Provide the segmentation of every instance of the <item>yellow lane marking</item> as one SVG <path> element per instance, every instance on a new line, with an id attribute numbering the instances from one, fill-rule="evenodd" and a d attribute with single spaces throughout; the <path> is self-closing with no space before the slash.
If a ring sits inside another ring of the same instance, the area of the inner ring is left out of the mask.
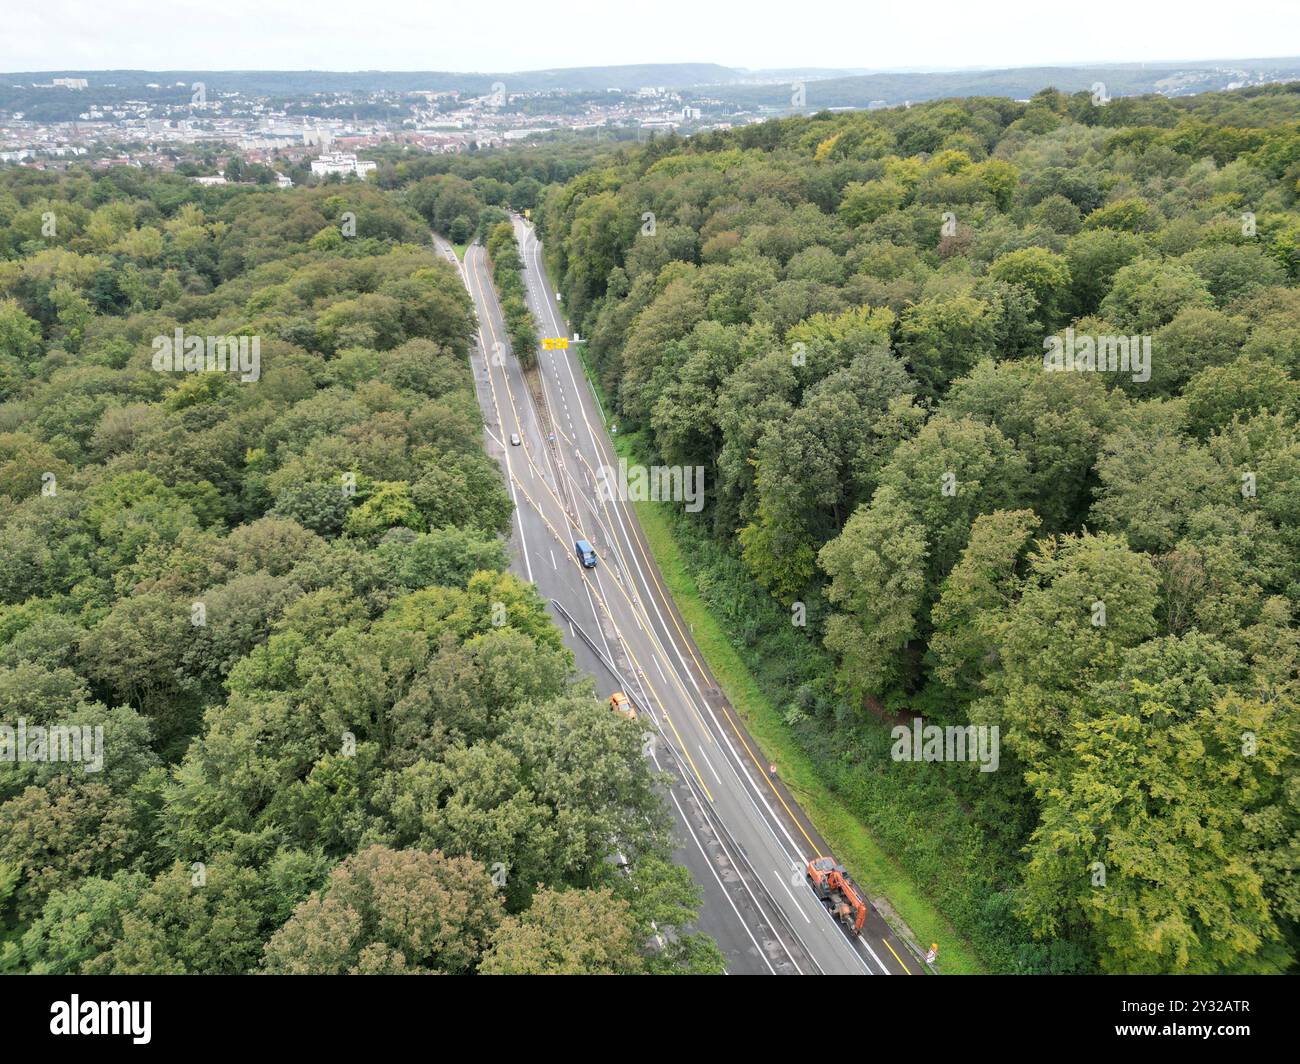
<path id="1" fill-rule="evenodd" d="M 631 659 L 641 679 L 660 708 L 662 717 L 666 720 L 676 736 L 685 757 L 710 803 L 714 801 L 713 797 L 699 770 L 689 752 L 688 747 L 672 720 L 665 703 L 622 633 L 618 630 L 618 640 Z M 558 541 L 564 543 L 558 532 L 545 514 L 532 498 L 517 477 L 512 476 L 519 489 Z M 598 588 L 589 586 L 605 613 L 612 618 L 606 601 Z M 578 564 L 574 558 L 566 552 L 565 556 L 573 566 Z M 586 582 L 586 574 L 579 568 L 581 577 Z"/>
<path id="2" fill-rule="evenodd" d="M 733 733 L 750 757 L 756 772 L 763 778 L 791 821 L 805 839 L 815 857 L 822 856 L 820 849 L 784 798 L 743 735 L 724 700 L 722 710 Z M 643 561 L 664 601 L 670 618 L 688 652 L 699 670 L 702 678 L 707 679 L 702 665 L 691 647 L 691 642 L 682 629 L 673 610 L 670 597 L 659 581 L 654 567 L 638 534 L 628 536 Z M 628 565 L 614 530 L 614 520 L 610 514 L 608 504 L 601 493 L 597 492 L 609 529 L 614 548 L 623 567 L 632 580 L 632 567 Z M 609 458 L 604 440 L 595 433 L 587 416 L 585 406 L 579 397 L 580 412 L 590 437 L 596 444 L 602 458 Z M 633 608 L 634 614 L 639 608 L 649 633 L 662 652 L 667 656 L 650 619 L 649 613 L 643 603 L 634 603 Z M 576 455 L 595 478 L 596 472 L 579 449 Z M 634 516 L 625 505 L 624 509 L 632 526 L 636 528 Z M 689 705 L 694 709 L 694 700 L 686 696 Z M 704 729 L 711 739 L 712 734 L 705 724 Z M 682 694 L 687 695 L 683 687 Z M 676 671 L 672 670 L 675 679 Z"/>
<path id="3" fill-rule="evenodd" d="M 662 715 L 677 738 L 681 750 L 709 801 L 714 802 L 713 797 L 702 775 L 690 754 L 688 746 L 673 722 L 663 699 L 656 689 L 625 638 L 615 625 L 618 638 L 659 707 Z M 509 470 L 510 476 L 529 504 L 543 521 L 556 540 L 563 546 L 565 541 L 540 505 L 536 502 L 519 477 Z M 561 501 L 547 482 L 529 454 L 529 463 L 565 517 L 581 534 L 586 535 L 581 526 L 576 524 L 564 508 Z M 489 359 L 488 374 L 493 406 L 500 421 L 502 416 Z M 509 398 L 517 429 L 522 432 L 522 425 L 507 380 L 505 389 Z M 613 620 L 608 604 L 598 587 L 590 587 L 607 615 Z M 496 343 L 496 334 L 488 314 L 487 328 Z M 572 565 L 578 565 L 566 549 L 563 553 Z M 485 348 L 487 337 L 482 334 L 483 323 L 481 321 L 479 332 Z M 628 594 L 616 578 L 615 583 L 626 598 Z M 480 296 L 486 306 L 486 300 L 482 295 L 482 285 L 478 284 Z M 580 570 L 580 574 L 586 583 L 586 575 Z"/>
<path id="4" fill-rule="evenodd" d="M 898 962 L 903 968 L 906 974 L 913 974 L 890 944 L 887 937 L 882 936 L 881 940 Z"/>
<path id="5" fill-rule="evenodd" d="M 542 486 L 551 497 L 570 526 L 584 538 L 588 536 L 580 520 L 570 515 L 563 502 L 548 482 L 542 471 L 537 465 L 532 456 L 530 448 L 525 446 L 524 450 L 529 465 L 533 470 Z M 639 616 L 644 618 L 645 627 L 659 651 L 668 659 L 667 653 L 652 625 L 648 614 L 643 605 L 639 606 L 636 600 L 629 593 L 617 573 L 611 573 L 611 577 L 615 585 L 624 598 L 635 619 Z M 670 669 L 670 674 L 674 683 L 681 695 L 684 702 L 696 718 L 702 731 L 709 741 L 713 743 L 713 736 L 690 695 L 686 690 L 675 670 Z M 520 481 L 512 472 L 511 475 L 530 503 L 547 524 L 562 546 L 566 541 L 559 536 L 542 509 L 531 497 Z M 517 427 L 522 434 L 522 425 L 509 383 L 508 374 L 505 387 Z M 628 570 L 630 579 L 631 573 L 619 547 L 617 536 L 615 536 L 611 526 L 610 535 L 615 551 L 624 568 Z M 489 365 L 489 381 L 493 395 L 493 401 L 499 419 L 501 415 L 499 404 L 496 398 L 496 390 L 490 367 Z M 606 601 L 597 588 L 596 593 L 600 599 L 607 615 L 613 621 L 613 615 Z M 488 315 L 487 329 L 491 332 L 494 344 L 498 342 L 497 335 L 491 321 L 492 316 Z M 635 662 L 635 656 L 628 646 L 620 631 L 619 637 Z M 590 469 L 590 465 L 579 451 L 578 458 Z M 482 295 L 484 288 L 480 281 L 478 287 L 481 296 L 486 304 L 486 297 Z M 638 661 L 637 668 L 644 672 Z M 647 673 L 645 683 L 650 684 Z M 684 749 L 683 751 L 689 759 L 689 753 Z M 608 520 L 608 509 L 606 509 L 606 515 Z M 816 846 L 812 847 L 816 852 Z M 578 510 L 580 516 L 582 511 Z"/>
<path id="6" fill-rule="evenodd" d="M 630 509 L 625 504 L 624 509 L 631 530 L 627 537 L 643 562 L 667 609 L 668 615 L 684 646 L 699 672 L 701 679 L 708 680 L 705 668 L 694 651 L 691 639 L 687 636 L 677 618 L 670 595 L 659 580 L 655 566 L 642 539 L 643 532 Z M 755 768 L 767 782 L 772 792 L 810 846 L 815 856 L 821 857 L 820 849 L 804 828 L 800 819 L 789 806 L 774 783 L 762 768 L 762 763 L 745 738 L 725 701 L 721 708 L 734 734 L 748 754 Z M 620 633 L 619 638 L 640 672 L 645 676 L 645 682 L 660 705 L 664 718 L 669 721 L 697 778 L 708 793 L 703 780 L 663 704 L 662 699 L 654 689 L 649 677 L 641 667 L 630 647 Z M 628 565 L 615 530 L 615 524 L 607 502 L 601 493 L 597 493 L 608 526 L 612 545 L 622 566 L 628 573 L 629 579 L 633 579 L 632 568 Z M 620 580 L 615 576 L 615 582 L 635 614 L 639 611 L 648 632 L 662 653 L 667 653 L 654 629 L 649 613 L 643 603 L 630 599 Z M 593 430 L 579 395 L 579 405 L 584 424 L 602 459 L 611 460 L 608 441 Z M 555 429 L 566 442 L 574 446 L 576 456 L 595 479 L 596 472 L 573 440 L 556 424 Z M 882 935 L 880 939 L 907 975 L 914 974 L 888 941 L 888 937 Z M 670 671 L 682 695 L 694 710 L 694 703 L 682 686 L 674 669 Z M 608 606 L 598 589 L 593 589 L 608 615 Z M 554 535 L 555 531 L 543 513 L 543 518 Z M 543 479 L 543 484 L 554 494 L 553 490 Z M 549 306 L 547 314 L 552 314 L 552 324 L 556 324 Z M 706 725 L 705 730 L 711 739 L 711 733 Z"/>

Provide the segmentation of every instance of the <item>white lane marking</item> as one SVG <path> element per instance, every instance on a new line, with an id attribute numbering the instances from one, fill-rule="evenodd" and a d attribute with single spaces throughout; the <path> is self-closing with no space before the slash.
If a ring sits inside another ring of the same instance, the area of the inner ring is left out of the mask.
<path id="1" fill-rule="evenodd" d="M 592 596 L 590 586 L 584 578 L 582 584 L 588 600 L 596 626 L 600 632 L 605 649 L 607 660 L 613 662 L 617 661 L 610 647 L 602 625 L 600 621 L 600 613 Z"/>
<path id="2" fill-rule="evenodd" d="M 887 966 L 883 964 L 880 958 L 871 948 L 869 944 L 864 938 L 858 937 L 857 940 L 876 962 L 879 966 L 884 974 L 889 975 L 894 974 L 889 971 Z"/>
<path id="3" fill-rule="evenodd" d="M 697 683 L 693 672 L 687 664 L 673 634 L 666 623 L 653 590 L 643 571 L 638 550 L 634 549 L 630 534 L 627 528 L 619 502 L 616 498 L 612 504 L 613 511 L 634 567 L 643 587 L 648 593 L 657 618 L 669 645 L 695 691 L 699 701 L 713 722 L 714 727 L 723 740 L 744 777 L 760 800 L 764 808 L 797 853 L 802 854 L 802 850 L 788 831 L 782 819 L 770 805 L 766 797 L 753 779 L 743 761 Z M 585 408 L 582 403 L 583 390 L 579 387 L 574 374 L 571 360 L 566 358 L 564 362 L 574 391 L 579 398 L 579 406 L 590 443 L 599 461 L 603 461 L 604 455 L 597 443 L 594 431 L 586 416 Z M 553 328 L 558 336 L 561 331 L 552 306 L 547 300 L 545 308 Z M 533 247 L 534 268 L 541 272 L 540 255 L 540 242 L 536 241 Z M 658 633 L 651 628 L 648 632 L 661 651 L 665 649 Z M 633 609 L 633 617 L 640 630 L 647 631 L 641 622 L 640 611 Z M 604 530 L 611 542 L 618 543 L 613 528 Z M 600 516 L 592 506 L 592 512 L 598 526 L 603 526 Z M 709 734 L 710 741 L 715 741 L 713 735 Z M 623 551 L 619 549 L 618 554 L 623 555 Z M 561 387 L 561 395 L 565 395 Z M 553 352 L 552 359 L 556 358 Z"/>
<path id="4" fill-rule="evenodd" d="M 651 594 L 651 601 L 663 632 L 674 653 L 709 715 L 734 760 L 730 765 L 733 773 L 739 777 L 743 777 L 753 792 L 752 796 L 742 783 L 741 791 L 745 794 L 759 821 L 764 824 L 779 850 L 785 849 L 776 833 L 772 828 L 773 823 L 777 826 L 795 851 L 802 857 L 802 849 L 795 841 L 786 828 L 782 819 L 770 805 L 767 798 L 757 786 L 743 760 L 733 745 L 731 739 L 721 725 L 707 700 L 703 696 L 692 670 L 688 667 L 674 636 L 664 619 L 655 596 Z M 638 552 L 633 547 L 629 531 L 624 523 L 623 515 L 616 499 L 614 509 L 619 528 L 623 535 L 624 543 L 631 551 L 633 562 L 644 586 L 648 591 L 650 587 L 642 570 Z M 804 907 L 789 889 L 784 877 L 778 876 L 782 883 L 782 886 L 805 922 L 812 924 Z M 564 390 L 557 366 L 554 373 L 560 386 L 560 391 L 568 422 L 573 430 L 572 415 L 567 402 L 567 394 Z M 584 424 L 587 430 L 590 442 L 596 449 L 598 459 L 604 457 L 597 444 L 590 423 L 586 421 L 585 412 L 580 405 L 580 410 L 584 415 Z M 865 940 L 859 939 L 866 952 L 870 954 L 882 971 L 889 975 L 889 971 Z M 700 752 L 719 786 L 723 786 L 716 769 L 701 747 Z M 582 393 L 577 384 L 570 360 L 566 359 L 565 364 L 575 391 L 580 397 Z M 555 318 L 553 309 L 547 301 L 546 308 L 547 314 L 558 335 L 560 330 Z M 668 682 L 657 654 L 652 654 L 657 669 L 666 686 Z M 869 974 L 873 974 L 858 953 L 850 947 L 850 952 L 863 964 Z M 592 515 L 598 526 L 603 525 L 599 514 L 587 503 L 588 507 L 592 509 Z M 753 795 L 757 795 L 768 815 L 765 817 L 759 807 L 755 804 Z M 633 615 L 639 629 L 644 630 L 638 612 L 634 608 Z M 659 633 L 651 632 L 652 637 L 656 643 L 660 642 Z M 705 734 L 713 742 L 714 737 L 707 728 Z M 613 530 L 605 530 L 612 542 L 616 538 L 610 534 Z M 539 241 L 534 249 L 534 262 L 537 258 L 536 247 L 540 247 Z M 553 367 L 557 356 L 552 352 Z M 525 229 L 526 234 L 531 236 L 531 230 Z M 842 936 L 837 936 L 838 941 L 843 941 Z M 584 468 L 584 480 L 588 479 Z M 583 495 L 584 503 L 588 502 Z M 603 409 L 601 415 L 604 421 Z M 673 799 L 677 805 L 675 795 Z M 602 639 L 604 634 L 602 629 Z M 685 818 L 683 814 L 683 823 Z"/>
<path id="5" fill-rule="evenodd" d="M 643 587 L 647 592 L 668 644 L 708 715 L 713 722 L 715 729 L 732 755 L 744 778 L 758 797 L 768 814 L 795 851 L 802 856 L 803 852 L 753 779 L 739 754 L 700 688 L 660 610 L 658 602 L 642 568 L 638 550 L 634 550 L 619 502 L 616 498 L 611 505 L 634 567 Z M 596 442 L 596 437 L 581 401 L 583 393 L 576 380 L 570 359 L 565 359 L 564 363 L 575 394 L 579 397 L 579 407 L 591 446 L 599 461 L 603 461 L 604 454 Z M 556 334 L 561 331 L 552 306 L 547 300 L 545 309 Z M 541 242 L 536 242 L 533 249 L 534 267 L 540 273 L 541 269 L 539 252 Z M 658 633 L 651 629 L 648 633 L 661 650 L 665 649 Z M 639 629 L 644 631 L 638 611 L 633 609 L 633 615 Z M 606 531 L 612 541 L 616 541 L 612 528 Z M 601 525 L 600 518 L 596 516 L 597 523 Z"/>
<path id="6" fill-rule="evenodd" d="M 703 748 L 697 744 L 697 748 L 701 756 L 710 769 L 719 787 L 723 786 L 722 782 L 716 770 L 707 756 Z"/>
<path id="7" fill-rule="evenodd" d="M 775 970 L 742 917 L 713 866 L 713 863 L 691 826 L 673 791 L 669 790 L 669 795 L 677 809 L 682 822 L 703 856 L 706 864 L 741 925 L 771 974 L 776 975 Z M 791 961 L 798 971 L 798 966 L 791 957 Z"/>
<path id="8" fill-rule="evenodd" d="M 505 448 L 503 453 L 507 472 L 507 479 L 515 509 L 514 515 L 519 529 L 521 545 L 521 552 L 525 566 L 527 578 L 530 583 L 534 583 L 524 529 L 510 458 L 509 448 Z M 486 338 L 481 323 L 477 326 L 480 343 L 480 354 L 488 366 L 489 382 L 491 373 L 490 360 L 487 355 Z M 493 391 L 493 406 L 496 411 L 499 424 L 502 416 Z M 462 279 L 468 291 L 470 286 L 462 268 Z"/>
<path id="9" fill-rule="evenodd" d="M 469 261 L 470 255 L 467 250 L 466 264 L 461 269 L 463 283 L 476 303 L 481 302 L 491 323 L 491 308 L 485 296 L 486 288 Z M 528 581 L 534 582 L 526 541 L 510 457 L 510 451 L 505 449 L 505 458 L 510 490 L 520 530 L 522 550 Z M 483 354 L 493 406 L 500 424 L 503 419 L 503 414 L 496 393 L 491 360 L 486 357 L 486 339 L 480 319 L 478 326 L 480 350 Z M 509 400 L 512 396 L 511 381 L 508 364 L 502 368 L 503 386 Z M 525 429 L 519 418 L 518 410 L 512 400 L 511 410 L 521 437 L 525 435 Z M 471 276 L 477 283 L 477 290 L 470 282 Z M 538 513 L 545 518 L 538 506 Z M 495 336 L 495 326 L 491 328 Z"/>
<path id="10" fill-rule="evenodd" d="M 681 814 L 683 824 L 686 826 L 696 844 L 700 849 L 701 853 L 705 856 L 706 862 L 710 864 L 710 870 L 716 880 L 718 880 L 719 886 L 722 887 L 721 881 L 717 875 L 716 870 L 713 870 L 712 863 L 708 861 L 708 857 L 699 841 L 686 818 L 682 809 L 675 796 L 670 793 L 670 795 L 673 799 L 674 803 L 678 808 L 679 814 Z M 774 970 L 772 966 L 754 938 L 747 925 L 745 927 L 746 933 L 755 947 L 763 958 L 765 964 L 774 975 Z M 597 619 L 598 626 L 600 625 L 599 618 L 599 613 L 593 600 L 591 594 L 591 589 L 584 579 L 584 589 L 587 593 L 589 601 L 593 614 Z M 601 628 L 601 637 L 610 660 L 614 660 L 611 650 L 602 625 Z M 739 913 L 734 902 L 726 892 L 724 887 L 723 892 L 736 915 L 738 919 L 744 926 L 744 922 Z M 797 963 L 786 947 L 782 942 L 782 947 L 796 970 L 801 972 Z M 721 781 L 716 769 L 706 757 L 706 761 L 709 765 L 710 770 L 721 787 Z M 509 392 L 511 386 L 511 382 L 508 370 L 502 375 L 506 377 L 505 386 Z M 501 418 L 501 411 L 499 405 L 495 400 L 495 391 L 493 391 L 494 408 L 496 409 L 499 421 Z M 747 884 L 741 883 L 750 896 L 755 905 L 757 905 L 757 899 L 753 897 L 752 891 L 750 891 Z M 664 680 L 667 685 L 667 679 L 664 675 L 656 654 L 656 666 Z M 642 627 L 640 619 L 634 609 L 633 614 L 639 629 Z M 529 569 L 529 576 L 530 582 L 532 582 L 531 569 L 528 565 L 528 561 L 525 546 L 525 562 Z M 514 491 L 514 483 L 512 478 L 511 483 L 512 494 L 515 498 L 517 507 L 517 496 Z M 488 371 L 490 384 L 495 383 L 491 381 L 491 368 L 489 364 Z M 599 517 L 593 509 L 593 515 L 599 524 Z M 553 551 L 551 551 L 553 566 L 555 565 L 555 561 Z M 507 464 L 509 461 L 509 451 L 506 452 Z M 598 584 L 599 582 L 599 574 L 595 574 Z M 482 348 L 486 349 L 486 343 L 484 343 Z M 482 289 L 482 285 L 480 280 L 480 292 Z M 507 468 L 509 473 L 510 468 L 508 463 Z M 521 523 L 521 537 L 522 535 L 522 521 Z M 519 420 L 516 413 L 516 421 Z M 520 512 L 517 508 L 516 513 Z"/>
<path id="11" fill-rule="evenodd" d="M 787 894 L 795 904 L 796 908 L 807 924 L 813 923 L 796 900 L 794 895 L 790 890 L 785 878 L 777 871 L 773 869 L 773 873 L 781 883 Z"/>
<path id="12" fill-rule="evenodd" d="M 638 551 L 633 548 L 631 536 L 625 523 L 622 509 L 616 499 L 613 504 L 616 519 L 624 541 L 632 556 L 632 562 L 643 585 L 648 592 L 657 618 L 673 654 L 677 659 L 716 730 L 734 760 L 732 767 L 733 773 L 739 769 L 739 774 L 749 785 L 767 814 L 766 818 L 742 784 L 741 790 L 746 796 L 758 819 L 773 837 L 779 851 L 785 849 L 773 828 L 773 824 L 786 839 L 795 852 L 802 856 L 803 850 L 794 840 L 782 819 L 771 806 L 767 798 L 757 785 L 743 759 L 733 745 L 731 738 L 723 727 L 712 707 L 704 696 L 692 670 L 686 663 L 676 639 L 665 621 L 655 594 L 651 590 L 651 586 L 645 577 Z M 565 365 L 575 392 L 579 397 L 579 407 L 590 442 L 599 460 L 603 460 L 604 454 L 596 442 L 595 434 L 586 416 L 586 411 L 582 402 L 583 390 L 579 388 L 573 370 L 571 360 L 566 358 Z M 845 941 L 843 935 L 837 934 L 831 937 L 849 947 L 849 953 L 869 974 L 873 974 L 862 956 Z M 549 301 L 545 301 L 547 314 L 558 336 L 560 327 L 556 320 L 554 310 Z M 660 635 L 652 627 L 648 632 L 651 639 L 663 649 Z M 644 631 L 638 611 L 633 609 L 633 615 L 638 627 Z M 534 253 L 535 268 L 541 269 L 536 248 L 540 248 L 540 242 L 537 242 Z M 878 959 L 867 943 L 863 942 L 864 948 L 880 963 Z M 800 915 L 808 920 L 807 914 L 796 900 L 796 907 L 800 909 Z M 710 741 L 716 741 L 707 727 L 704 732 Z M 567 410 L 567 395 L 564 400 L 569 417 L 569 422 L 572 429 L 572 415 Z M 593 512 L 593 516 L 598 525 L 602 524 L 599 515 Z M 656 657 L 656 666 L 663 676 L 663 671 Z M 602 584 L 599 575 L 595 573 L 598 585 Z M 687 695 L 688 703 L 696 701 Z M 603 408 L 599 414 L 605 420 Z M 561 384 L 561 395 L 566 396 Z M 716 772 L 710 762 L 710 767 L 714 772 L 716 779 Z M 889 972 L 882 964 L 882 970 Z M 557 357 L 552 353 L 553 362 Z M 616 541 L 615 537 L 611 536 L 611 540 Z M 599 404 L 598 396 L 595 401 Z"/>
<path id="13" fill-rule="evenodd" d="M 803 851 L 755 781 L 699 686 L 692 669 L 688 666 L 674 635 L 660 611 L 656 595 L 658 587 L 653 587 L 642 569 L 639 551 L 635 549 L 618 499 L 612 501 L 612 508 L 627 551 L 619 550 L 620 555 L 629 556 L 642 585 L 646 591 L 668 644 L 709 717 L 740 770 L 744 779 L 759 799 L 768 815 L 796 852 L 802 855 Z M 590 443 L 599 461 L 603 461 L 604 455 L 597 444 L 594 432 L 580 401 L 579 406 Z M 565 363 L 575 395 L 582 395 L 572 368 L 571 361 L 566 359 Z M 661 650 L 666 650 L 658 632 L 651 629 L 649 633 Z M 546 308 L 552 324 L 558 333 L 559 327 L 549 303 Z M 633 614 L 639 628 L 643 630 L 638 611 L 634 610 Z M 616 542 L 612 529 L 608 529 L 610 539 Z"/>
<path id="14" fill-rule="evenodd" d="M 785 837 L 793 849 L 802 856 L 803 851 L 786 826 L 784 820 L 769 803 L 768 799 L 751 775 L 747 766 L 700 688 L 693 671 L 687 664 L 675 637 L 660 611 L 657 595 L 657 587 L 652 587 L 642 568 L 639 551 L 634 548 L 619 500 L 614 499 L 611 506 L 627 551 L 619 550 L 620 555 L 629 556 L 642 585 L 647 593 L 668 645 L 698 697 L 697 708 L 701 704 L 732 757 L 743 778 L 758 798 L 771 820 Z M 603 459 L 603 454 L 597 446 L 594 432 L 582 409 L 583 418 L 589 439 L 599 459 Z M 652 628 L 649 633 L 656 644 L 666 652 L 663 638 Z M 566 362 L 574 392 L 580 392 L 571 364 Z M 607 533 L 612 541 L 617 542 L 612 528 Z M 634 617 L 641 628 L 640 616 L 634 609 Z M 688 695 L 688 702 L 697 702 Z M 760 813 L 759 820 L 766 820 Z"/>

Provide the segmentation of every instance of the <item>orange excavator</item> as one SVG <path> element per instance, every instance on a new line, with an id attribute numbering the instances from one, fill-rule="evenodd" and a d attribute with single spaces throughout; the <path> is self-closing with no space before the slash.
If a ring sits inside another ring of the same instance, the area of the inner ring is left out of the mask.
<path id="1" fill-rule="evenodd" d="M 859 936 L 866 920 L 868 904 L 861 891 L 848 876 L 844 868 L 840 866 L 830 857 L 821 857 L 808 861 L 806 871 L 807 879 L 817 895 L 851 934 Z"/>

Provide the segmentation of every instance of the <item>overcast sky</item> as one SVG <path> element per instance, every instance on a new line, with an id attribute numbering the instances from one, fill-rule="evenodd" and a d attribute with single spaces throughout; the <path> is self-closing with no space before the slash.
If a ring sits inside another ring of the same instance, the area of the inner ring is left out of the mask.
<path id="1" fill-rule="evenodd" d="M 736 67 L 843 67 L 905 69 L 1296 55 L 1300 50 L 1300 0 L 1084 0 L 1061 5 L 1034 0 L 708 0 L 468 0 L 50 0 L 6 3 L 0 46 L 0 71 L 68 69 L 267 69 L 508 71 L 544 68 L 654 62 L 713 62 Z"/>

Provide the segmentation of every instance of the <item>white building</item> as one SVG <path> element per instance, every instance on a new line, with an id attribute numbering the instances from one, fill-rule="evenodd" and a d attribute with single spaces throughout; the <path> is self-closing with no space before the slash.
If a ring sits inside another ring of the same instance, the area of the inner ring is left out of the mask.
<path id="1" fill-rule="evenodd" d="M 372 161 L 358 160 L 356 154 L 340 152 L 326 152 L 310 164 L 314 176 L 327 176 L 331 174 L 354 175 L 360 178 L 377 169 L 377 164 Z"/>

